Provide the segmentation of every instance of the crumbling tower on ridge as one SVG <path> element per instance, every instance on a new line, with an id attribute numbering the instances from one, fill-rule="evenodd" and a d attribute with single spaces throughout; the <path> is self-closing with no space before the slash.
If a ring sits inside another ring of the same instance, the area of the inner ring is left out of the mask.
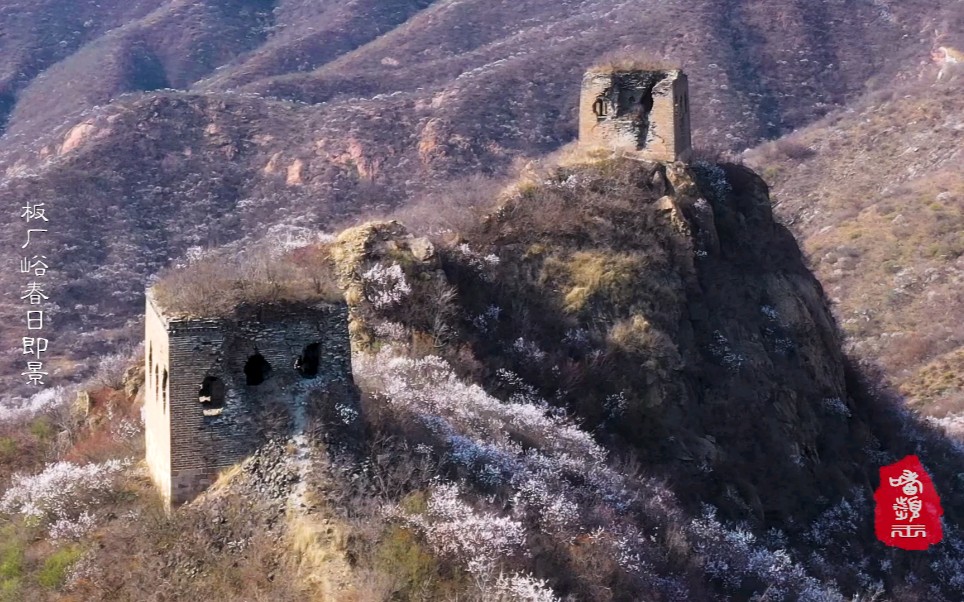
<path id="1" fill-rule="evenodd" d="M 645 160 L 670 162 L 687 160 L 691 147 L 688 81 L 685 74 L 678 69 L 658 70 L 607 68 L 591 68 L 584 76 L 581 88 L 579 133 L 579 144 L 585 147 L 611 151 L 622 155 Z"/>

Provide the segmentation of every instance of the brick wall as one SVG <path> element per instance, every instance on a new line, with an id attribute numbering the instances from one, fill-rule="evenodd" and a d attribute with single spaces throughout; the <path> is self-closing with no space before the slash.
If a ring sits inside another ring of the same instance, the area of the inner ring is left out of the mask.
<path id="1" fill-rule="evenodd" d="M 605 71 L 593 70 L 586 73 L 582 81 L 579 115 L 579 144 L 587 147 L 603 149 L 646 160 L 661 161 L 686 160 L 690 150 L 690 126 L 688 104 L 688 81 L 685 74 L 677 70 L 661 71 Z M 600 116 L 597 112 L 599 98 L 605 98 L 605 115 Z M 648 106 L 648 112 L 638 109 L 642 105 Z M 628 110 L 630 101 L 634 102 L 632 110 Z"/>
<path id="2" fill-rule="evenodd" d="M 239 308 L 233 316 L 215 320 L 167 320 L 148 296 L 146 343 L 161 374 L 166 367 L 169 373 L 166 401 L 162 390 L 156 393 L 152 381 L 148 383 L 145 401 L 147 457 L 153 478 L 168 503 L 178 504 L 189 500 L 216 480 L 219 471 L 244 459 L 265 441 L 268 422 L 277 417 L 279 408 L 290 416 L 303 396 L 306 384 L 323 388 L 330 383 L 343 383 L 351 380 L 347 306 L 343 304 L 287 305 Z M 218 378 L 224 386 L 224 405 L 216 415 L 206 414 L 199 398 L 202 385 L 208 376 Z M 295 369 L 295 361 L 311 343 L 319 343 L 320 351 L 318 376 L 307 380 Z M 270 375 L 261 385 L 249 386 L 246 382 L 245 365 L 258 352 L 271 366 Z"/>

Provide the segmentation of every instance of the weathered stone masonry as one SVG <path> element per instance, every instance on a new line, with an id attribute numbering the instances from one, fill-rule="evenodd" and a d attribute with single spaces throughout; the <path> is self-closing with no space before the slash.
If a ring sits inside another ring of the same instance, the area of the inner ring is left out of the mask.
<path id="1" fill-rule="evenodd" d="M 580 145 L 610 151 L 645 160 L 670 162 L 687 159 L 691 148 L 688 79 L 680 70 L 643 71 L 639 70 L 593 69 L 584 74 L 581 90 L 579 138 Z"/>
<path id="2" fill-rule="evenodd" d="M 281 407 L 291 421 L 298 412 L 296 406 L 304 402 L 306 388 L 319 389 L 350 383 L 351 375 L 347 306 L 343 303 L 293 304 L 239 307 L 232 316 L 215 319 L 182 319 L 166 315 L 148 292 L 146 307 L 146 372 L 145 395 L 146 455 L 151 474 L 168 505 L 187 502 L 214 482 L 220 470 L 233 465 L 250 455 L 265 439 L 265 422 Z"/>

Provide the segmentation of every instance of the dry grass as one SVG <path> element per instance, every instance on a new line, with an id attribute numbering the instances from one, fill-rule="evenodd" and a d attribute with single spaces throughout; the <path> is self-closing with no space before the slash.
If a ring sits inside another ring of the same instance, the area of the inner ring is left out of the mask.
<path id="1" fill-rule="evenodd" d="M 850 347 L 866 360 L 881 363 L 888 377 L 926 411 L 944 412 L 963 402 L 956 395 L 943 396 L 940 404 L 934 405 L 934 393 L 925 382 L 931 382 L 934 365 L 964 347 L 964 332 L 958 318 L 964 311 L 960 265 L 964 257 L 964 181 L 954 159 L 959 152 L 962 102 L 956 84 L 913 84 L 868 95 L 855 104 L 856 111 L 835 113 L 817 124 L 774 143 L 765 144 L 747 155 L 747 160 L 768 178 L 778 201 L 775 212 L 794 229 L 834 304 L 838 321 L 849 336 Z"/>
<path id="2" fill-rule="evenodd" d="M 928 414 L 939 417 L 958 410 L 964 405 L 964 349 L 957 349 L 930 362 L 917 372 L 914 376 L 903 383 L 901 391 L 910 398 L 915 406 Z"/>
<path id="3" fill-rule="evenodd" d="M 241 255 L 225 252 L 219 252 L 165 272 L 153 288 L 154 299 L 168 314 L 202 318 L 219 317 L 230 313 L 240 304 L 334 302 L 343 299 L 327 249 L 323 247 L 301 249 L 293 253 L 280 253 L 263 245 L 245 249 Z"/>
<path id="4" fill-rule="evenodd" d="M 581 145 L 576 141 L 563 146 L 559 149 L 546 157 L 542 162 L 544 165 L 552 165 L 560 167 L 576 167 L 581 165 L 590 164 L 612 159 L 612 152 L 596 147 Z"/>
<path id="5" fill-rule="evenodd" d="M 644 271 L 646 258 L 636 255 L 621 253 L 608 253 L 604 251 L 577 251 L 565 260 L 553 259 L 547 260 L 545 268 L 547 275 L 556 274 L 570 285 L 564 291 L 564 308 L 568 313 L 575 314 L 582 312 L 593 313 L 593 309 L 598 309 L 598 305 L 615 306 L 625 306 L 632 300 L 637 292 L 640 276 Z"/>
<path id="6" fill-rule="evenodd" d="M 599 58 L 587 71 L 601 73 L 633 71 L 668 71 L 682 68 L 679 63 L 652 55 L 644 51 L 631 51 L 623 50 L 608 53 Z"/>

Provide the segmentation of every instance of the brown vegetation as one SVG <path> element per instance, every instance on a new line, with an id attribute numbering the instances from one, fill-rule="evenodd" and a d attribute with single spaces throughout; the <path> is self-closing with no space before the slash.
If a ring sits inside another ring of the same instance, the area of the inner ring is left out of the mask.
<path id="1" fill-rule="evenodd" d="M 610 52 L 664 57 L 687 66 L 691 80 L 695 143 L 736 149 L 820 117 L 877 72 L 892 73 L 919 50 L 919 20 L 942 20 L 953 30 L 955 8 L 911 2 L 883 10 L 871 4 L 803 10 L 790 1 L 721 6 L 717 0 L 663 2 L 643 10 L 609 0 L 591 6 L 531 0 L 493 11 L 489 3 L 471 0 L 450 11 L 446 3 L 404 0 L 317 4 L 299 0 L 257 1 L 173 3 L 108 1 L 62 10 L 63 0 L 23 3 L 17 0 L 0 19 L 0 112 L 14 115 L 0 143 L 0 164 L 8 176 L 2 192 L 17 206 L 41 198 L 58 221 L 47 248 L 59 307 L 55 352 L 65 375 L 82 368 L 83 358 L 102 352 L 106 341 L 124 343 L 115 316 L 137 316 L 146 279 L 194 246 L 214 247 L 240 239 L 249 241 L 277 223 L 328 229 L 358 214 L 385 213 L 411 199 L 431 199 L 442 181 L 472 173 L 501 174 L 519 157 L 543 154 L 574 138 L 577 82 L 588 65 Z M 19 393 L 19 370 L 9 357 L 0 359 L 6 389 Z M 20 222 L 10 222 L 0 238 L 11 250 L 20 246 Z M 0 312 L 18 316 L 18 300 L 8 293 Z M 2 344 L 15 345 L 12 329 Z"/>
<path id="2" fill-rule="evenodd" d="M 855 103 L 855 112 L 839 112 L 785 139 L 762 146 L 747 155 L 747 161 L 768 177 L 777 201 L 777 215 L 795 231 L 835 306 L 835 311 L 853 349 L 864 361 L 881 363 L 888 378 L 910 396 L 910 401 L 926 412 L 961 411 L 960 397 L 950 390 L 936 406 L 931 372 L 964 346 L 964 335 L 959 318 L 964 311 L 960 270 L 964 257 L 964 180 L 958 167 L 962 106 L 958 86 L 952 82 L 933 84 L 929 82 L 897 85 L 885 94 L 871 94 Z"/>
<path id="3" fill-rule="evenodd" d="M 611 72 L 620 71 L 633 71 L 637 70 L 648 71 L 663 71 L 675 69 L 679 69 L 680 65 L 669 60 L 649 55 L 645 52 L 635 53 L 623 50 L 608 53 L 596 61 L 593 65 L 589 67 L 589 71 Z"/>
<path id="4" fill-rule="evenodd" d="M 152 289 L 157 302 L 168 314 L 207 318 L 228 315 L 239 305 L 250 304 L 328 302 L 342 300 L 342 294 L 337 285 L 333 264 L 325 247 L 312 246 L 288 253 L 270 248 L 266 245 L 255 245 L 238 254 L 223 251 L 210 254 L 186 265 L 167 270 Z"/>

